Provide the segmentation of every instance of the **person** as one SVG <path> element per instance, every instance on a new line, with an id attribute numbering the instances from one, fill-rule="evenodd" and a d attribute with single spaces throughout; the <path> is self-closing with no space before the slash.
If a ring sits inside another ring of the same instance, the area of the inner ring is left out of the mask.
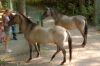
<path id="1" fill-rule="evenodd" d="M 0 43 L 3 43 L 4 39 L 4 28 L 3 23 L 4 22 L 0 21 Z"/>
<path id="2" fill-rule="evenodd" d="M 16 33 L 16 27 L 17 26 L 13 25 L 11 26 L 12 34 L 13 37 L 12 38 L 13 40 L 17 40 Z M 13 17 L 13 15 L 10 11 L 9 19 L 11 20 Z"/>
<path id="3" fill-rule="evenodd" d="M 10 14 L 10 10 L 7 9 L 7 11 L 6 9 L 2 16 L 3 25 L 4 25 L 5 38 L 5 44 L 4 42 L 5 50 L 8 52 L 12 52 L 12 50 L 8 49 L 8 44 L 10 40 L 10 26 L 9 28 L 8 23 L 10 20 L 9 16 Z"/>
<path id="4" fill-rule="evenodd" d="M 3 22 L 0 21 L 0 43 L 1 43 L 4 45 L 4 49 L 8 51 L 9 52 L 11 50 L 7 50 L 7 37 L 4 32 L 4 27 Z"/>
<path id="5" fill-rule="evenodd" d="M 16 26 L 14 25 L 12 25 L 12 30 L 13 40 L 17 40 L 16 33 Z"/>

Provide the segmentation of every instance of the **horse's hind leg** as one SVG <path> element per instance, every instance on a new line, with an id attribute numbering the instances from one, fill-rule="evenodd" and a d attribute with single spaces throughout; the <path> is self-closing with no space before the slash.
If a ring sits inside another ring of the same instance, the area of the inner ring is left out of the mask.
<path id="1" fill-rule="evenodd" d="M 80 30 L 80 31 L 82 35 L 84 40 L 83 39 L 82 47 L 85 47 L 87 40 L 87 28 L 84 28 L 84 30 Z"/>
<path id="2" fill-rule="evenodd" d="M 38 42 L 37 45 L 39 51 L 40 53 L 40 44 Z"/>
<path id="3" fill-rule="evenodd" d="M 35 57 L 39 57 L 39 54 L 40 56 L 38 45 L 40 44 L 36 45 L 38 44 L 34 44 L 35 50 L 36 48 L 37 56 Z"/>
<path id="4" fill-rule="evenodd" d="M 88 29 L 82 29 L 82 27 L 78 27 L 79 30 L 82 35 L 83 39 L 83 42 L 81 46 L 84 47 L 86 45 L 87 39 L 87 33 L 84 32 Z"/>
<path id="5" fill-rule="evenodd" d="M 54 56 L 52 56 L 50 61 L 52 61 L 56 55 L 56 54 L 60 52 L 60 48 L 57 46 L 57 51 L 52 55 Z"/>
<path id="6" fill-rule="evenodd" d="M 63 55 L 63 60 L 60 65 L 63 65 L 66 61 L 66 51 L 63 46 L 63 42 L 62 44 L 58 45 L 59 49 L 62 51 Z"/>
<path id="7" fill-rule="evenodd" d="M 84 37 L 83 35 L 84 40 L 82 44 L 82 48 L 83 47 L 86 45 L 87 37 L 85 34 Z"/>
<path id="8" fill-rule="evenodd" d="M 85 22 L 84 33 L 83 37 L 84 35 L 84 41 L 82 45 L 84 48 L 85 44 L 86 46 L 87 40 L 88 28 L 87 22 Z"/>
<path id="9" fill-rule="evenodd" d="M 30 54 L 29 59 L 25 62 L 29 62 L 32 58 L 32 46 L 33 45 L 29 44 Z"/>
<path id="10" fill-rule="evenodd" d="M 64 48 L 61 48 L 62 52 L 64 57 L 63 56 L 63 61 L 61 63 L 62 66 L 66 61 L 66 52 Z"/>

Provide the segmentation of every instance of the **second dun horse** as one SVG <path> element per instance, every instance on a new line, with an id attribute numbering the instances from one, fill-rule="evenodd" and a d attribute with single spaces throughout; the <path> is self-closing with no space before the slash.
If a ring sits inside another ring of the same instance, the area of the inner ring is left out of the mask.
<path id="1" fill-rule="evenodd" d="M 60 26 L 56 26 L 51 28 L 47 28 L 49 29 L 40 26 L 33 22 L 25 16 L 23 14 L 19 13 L 18 15 L 17 13 L 9 23 L 9 25 L 12 25 L 18 23 L 16 24 L 20 24 L 22 32 L 23 32 L 26 39 L 27 39 L 30 50 L 30 55 L 28 60 L 26 61 L 29 62 L 32 58 L 32 44 L 35 45 L 36 43 L 41 44 L 45 44 L 52 43 L 56 45 L 57 46 L 57 50 L 53 55 L 51 58 L 51 62 L 56 55 L 58 53 L 61 51 L 62 51 L 63 57 L 63 61 L 60 63 L 63 64 L 66 62 L 66 50 L 64 48 L 64 42 L 65 42 L 67 37 L 68 37 L 68 41 L 69 51 L 69 57 L 70 55 L 69 59 L 71 62 L 72 56 L 72 42 L 69 32 L 66 32 L 66 29 Z M 37 52 L 39 56 L 39 51 L 37 48 Z"/>
<path id="2" fill-rule="evenodd" d="M 52 8 L 48 8 L 47 6 L 47 9 L 44 13 L 43 15 L 44 19 L 49 16 L 53 17 L 53 18 L 55 21 L 55 25 L 59 25 L 64 27 L 69 30 L 76 29 L 78 29 L 82 35 L 84 39 L 82 44 L 82 48 L 83 47 L 86 45 L 87 39 L 88 28 L 86 18 L 85 17 L 80 15 L 74 16 L 70 16 L 64 15 L 60 13 L 56 10 Z"/>

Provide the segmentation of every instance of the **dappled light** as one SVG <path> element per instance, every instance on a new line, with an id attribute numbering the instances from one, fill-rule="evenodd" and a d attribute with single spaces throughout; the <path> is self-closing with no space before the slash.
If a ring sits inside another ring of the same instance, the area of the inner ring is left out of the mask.
<path id="1" fill-rule="evenodd" d="M 67 53 L 66 52 L 67 58 L 67 60 L 65 64 L 62 66 L 67 66 L 65 65 L 70 66 L 70 65 L 73 66 L 96 66 L 100 65 L 100 50 L 99 52 L 100 48 L 100 43 L 99 38 L 100 40 L 99 34 L 98 34 L 92 30 L 92 31 L 91 33 L 91 29 L 89 29 L 88 40 L 87 44 L 85 48 L 82 48 L 80 44 L 81 44 L 80 40 L 82 39 L 81 35 L 77 34 L 80 32 L 76 31 L 73 31 L 78 35 L 74 36 L 76 35 L 72 33 L 73 43 L 73 58 L 71 62 L 72 63 L 69 63 L 68 56 L 69 56 L 68 53 L 68 47 L 67 43 L 68 44 L 66 41 L 65 46 Z M 36 66 L 41 66 L 39 65 L 44 66 L 59 66 L 58 63 L 60 63 L 62 59 L 62 55 L 61 52 L 55 57 L 54 61 L 53 61 L 49 63 L 50 59 L 52 55 L 56 50 L 56 46 L 54 46 L 51 44 L 48 45 L 41 45 L 41 51 L 40 55 L 42 55 L 38 58 L 36 58 L 36 52 L 33 53 L 33 59 L 29 62 L 31 63 L 25 63 L 26 59 L 27 61 L 28 55 L 28 51 L 26 55 L 26 52 L 25 52 L 21 54 L 22 53 L 18 53 L 17 48 L 15 49 L 13 54 L 9 55 L 10 54 L 4 54 L 0 55 L 0 58 L 5 59 L 3 60 L 8 61 L 8 65 L 14 65 L 18 64 L 24 66 L 31 66 L 35 65 Z M 20 46 L 20 43 L 21 41 L 17 43 L 16 44 Z M 23 37 L 22 35 L 22 37 L 20 36 L 19 36 L 21 40 Z M 22 47 L 19 47 L 20 51 L 21 50 L 20 48 Z M 15 48 L 11 48 L 14 50 Z M 12 45 L 14 46 L 13 43 Z"/>
<path id="2" fill-rule="evenodd" d="M 100 66 L 100 0 L 0 0 L 0 66 Z M 71 58 L 71 37 L 72 39 L 72 59 L 73 60 L 69 61 Z M 61 61 L 63 65 L 60 65 Z M 6 30 L 6 26 L 7 28 L 9 30 Z M 54 57 L 55 57 L 53 60 L 51 59 Z M 56 55 L 56 53 L 57 53 L 59 54 Z M 52 54 L 54 54 L 55 52 L 55 55 Z M 66 33 L 67 31 L 67 35 Z M 70 53 L 69 51 L 70 49 Z"/>

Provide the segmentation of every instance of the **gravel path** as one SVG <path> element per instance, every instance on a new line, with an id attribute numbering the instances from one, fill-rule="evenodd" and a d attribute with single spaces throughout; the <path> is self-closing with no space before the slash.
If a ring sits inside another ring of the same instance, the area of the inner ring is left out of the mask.
<path id="1" fill-rule="evenodd" d="M 6 66 L 59 66 L 59 65 L 62 60 L 62 56 L 61 52 L 59 53 L 51 63 L 49 63 L 49 61 L 51 57 L 55 51 L 56 50 L 56 46 L 50 45 L 41 45 L 41 56 L 38 58 L 34 57 L 36 56 L 36 52 L 33 51 L 33 58 L 31 62 L 29 63 L 25 63 L 25 62 L 28 58 L 29 55 L 28 48 L 29 50 L 28 45 L 22 34 L 18 34 L 18 40 L 11 40 L 11 42 L 9 44 L 9 48 L 12 49 L 13 52 L 11 53 L 5 53 L 1 45 L 0 48 L 0 59 L 2 59 L 8 62 L 8 63 L 4 65 Z M 76 30 L 71 31 L 72 36 L 73 40 L 73 58 L 71 63 L 69 63 L 68 58 L 69 57 L 67 45 L 65 46 L 66 48 L 67 54 L 66 52 L 67 58 L 67 62 L 62 66 L 100 66 L 100 32 L 98 32 L 94 29 L 96 28 L 92 28 L 92 27 L 89 29 L 88 40 L 87 44 L 85 48 L 83 48 L 80 46 L 82 42 L 82 37 L 78 31 Z"/>

